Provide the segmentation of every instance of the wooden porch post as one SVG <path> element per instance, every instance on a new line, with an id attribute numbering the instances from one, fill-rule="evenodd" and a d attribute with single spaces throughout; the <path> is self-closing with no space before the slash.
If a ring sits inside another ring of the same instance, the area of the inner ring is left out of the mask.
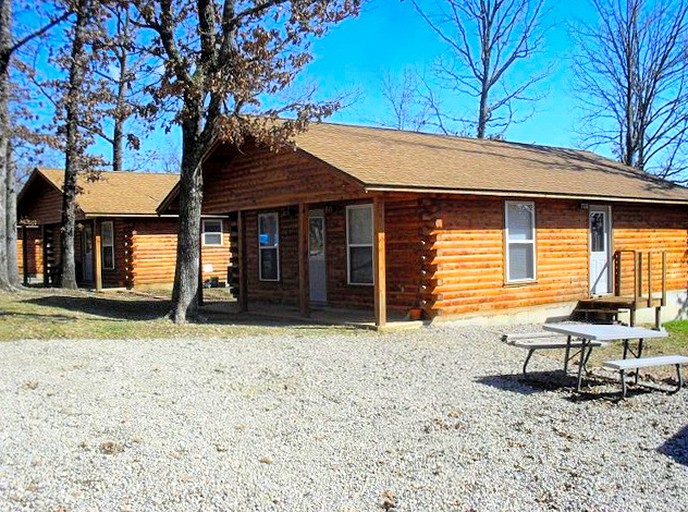
<path id="1" fill-rule="evenodd" d="M 198 274 L 197 297 L 197 303 L 198 307 L 202 307 L 204 304 L 204 299 L 203 276 L 203 234 L 201 231 L 199 238 L 199 263 Z"/>
<path id="2" fill-rule="evenodd" d="M 374 302 L 375 320 L 376 326 L 381 327 L 387 324 L 386 299 L 386 285 L 385 218 L 384 198 L 380 195 L 374 197 L 373 208 L 373 259 L 374 281 Z"/>
<path id="3" fill-rule="evenodd" d="M 98 292 L 102 291 L 102 248 L 101 225 L 95 218 L 93 224 L 93 233 L 94 241 L 93 245 L 94 249 L 93 251 L 94 265 L 94 280 L 95 290 Z"/>
<path id="4" fill-rule="evenodd" d="M 23 272 L 23 285 L 28 287 L 28 258 L 27 235 L 27 229 L 26 225 L 22 225 L 22 250 Z"/>
<path id="5" fill-rule="evenodd" d="M 308 205 L 304 203 L 299 204 L 298 222 L 299 226 L 298 231 L 298 265 L 299 287 L 299 302 L 300 312 L 302 316 L 307 317 L 310 315 L 309 278 L 309 214 Z"/>
<path id="6" fill-rule="evenodd" d="M 47 250 L 46 235 L 46 229 L 44 223 L 41 227 L 42 252 L 43 270 L 43 283 L 44 287 L 48 287 L 49 283 L 48 262 L 47 256 L 48 252 Z"/>
<path id="7" fill-rule="evenodd" d="M 238 269 L 239 291 L 238 302 L 240 311 L 248 311 L 248 294 L 247 271 L 246 235 L 246 220 L 244 211 L 239 211 L 237 220 L 238 236 L 238 249 L 237 253 L 238 259 Z"/>

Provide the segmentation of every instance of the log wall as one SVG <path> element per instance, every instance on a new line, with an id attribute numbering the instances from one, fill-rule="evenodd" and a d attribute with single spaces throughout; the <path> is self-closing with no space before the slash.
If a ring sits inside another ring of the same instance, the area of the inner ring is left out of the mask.
<path id="1" fill-rule="evenodd" d="M 41 228 L 27 228 L 27 268 L 29 276 L 32 277 L 43 273 L 43 251 L 41 233 Z M 23 278 L 24 269 L 23 260 L 23 235 L 21 227 L 17 231 L 17 250 L 18 266 L 20 278 Z"/>
<path id="2" fill-rule="evenodd" d="M 536 214 L 536 230 L 537 278 L 533 283 L 507 284 L 505 275 L 504 200 L 497 198 L 469 197 L 437 197 L 433 216 L 435 227 L 430 233 L 431 243 L 427 256 L 431 264 L 426 268 L 432 275 L 432 294 L 426 310 L 432 316 L 464 315 L 477 312 L 573 301 L 588 297 L 589 276 L 588 259 L 588 210 L 582 209 L 579 201 L 549 200 L 535 200 Z M 688 215 L 679 208 L 658 206 L 618 205 L 612 207 L 613 231 L 613 249 L 668 250 L 668 290 L 685 290 L 688 268 L 686 261 Z M 658 291 L 662 260 L 657 257 L 653 263 Z M 633 280 L 630 268 L 624 272 L 626 282 Z"/>
<path id="3" fill-rule="evenodd" d="M 129 270 L 133 287 L 168 287 L 172 285 L 174 278 L 177 243 L 177 219 L 141 219 L 135 221 L 131 232 L 130 253 L 130 266 Z M 215 247 L 206 246 L 202 247 L 202 261 L 204 265 L 210 264 L 214 267 L 212 272 L 203 272 L 203 280 L 217 277 L 219 281 L 226 281 L 227 267 L 229 263 L 229 227 L 226 220 L 223 224 L 223 245 Z"/>
<path id="4" fill-rule="evenodd" d="M 232 211 L 243 210 L 256 210 L 315 202 L 326 203 L 366 196 L 361 187 L 343 174 L 321 162 L 294 151 L 286 151 L 276 154 L 263 149 L 247 148 L 243 153 L 233 156 L 216 156 L 206 162 L 204 169 L 204 190 L 203 213 L 208 214 L 225 214 Z"/>
<path id="5" fill-rule="evenodd" d="M 657 251 L 652 257 L 653 292 L 661 292 L 661 258 L 659 252 L 667 251 L 667 290 L 685 290 L 688 286 L 688 234 L 688 213 L 685 208 L 676 207 L 647 205 L 621 205 L 612 207 L 614 250 L 626 250 Z M 621 284 L 622 294 L 633 295 L 633 256 L 629 254 L 622 254 Z M 644 292 L 647 295 L 648 260 L 646 256 L 643 262 Z"/>
<path id="6" fill-rule="evenodd" d="M 246 213 L 247 267 L 249 296 L 250 300 L 274 302 L 296 306 L 298 301 L 298 208 L 292 207 Z M 385 201 L 387 240 L 387 301 L 389 309 L 403 311 L 420 303 L 420 295 L 425 292 L 422 286 L 423 246 L 420 242 L 418 235 L 422 227 L 418 198 L 414 196 L 395 196 Z M 329 306 L 340 308 L 369 309 L 373 307 L 373 285 L 348 285 L 346 243 L 346 204 L 359 204 L 360 201 L 334 203 L 325 209 L 325 241 L 327 280 L 327 302 Z M 259 269 L 257 218 L 259 213 L 275 212 L 279 212 L 280 246 L 280 282 L 259 281 Z"/>

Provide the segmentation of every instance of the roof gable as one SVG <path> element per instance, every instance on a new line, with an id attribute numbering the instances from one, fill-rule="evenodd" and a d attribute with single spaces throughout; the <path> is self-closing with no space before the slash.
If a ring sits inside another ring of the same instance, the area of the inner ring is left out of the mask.
<path id="1" fill-rule="evenodd" d="M 78 208 L 87 216 L 149 216 L 156 215 L 156 208 L 178 181 L 178 175 L 157 173 L 123 172 L 101 172 L 96 180 L 88 180 L 79 175 L 77 181 L 80 191 L 76 199 Z M 61 194 L 64 180 L 64 171 L 58 169 L 36 168 L 22 190 L 20 200 L 36 180 L 43 180 L 51 185 L 53 189 Z"/>

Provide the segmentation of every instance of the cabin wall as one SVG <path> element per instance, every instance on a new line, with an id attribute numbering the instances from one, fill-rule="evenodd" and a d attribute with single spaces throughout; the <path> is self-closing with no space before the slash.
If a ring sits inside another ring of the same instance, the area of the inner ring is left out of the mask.
<path id="1" fill-rule="evenodd" d="M 21 202 L 17 205 L 18 209 L 18 217 L 21 219 L 28 219 L 35 222 L 39 225 L 52 224 L 57 224 L 61 222 L 62 194 L 42 180 L 36 182 L 27 192 L 22 198 Z"/>
<path id="2" fill-rule="evenodd" d="M 437 196 L 432 214 L 435 226 L 431 233 L 431 243 L 426 254 L 430 263 L 426 270 L 432 274 L 432 294 L 426 308 L 430 316 L 456 316 L 551 304 L 572 302 L 589 296 L 589 244 L 588 211 L 577 201 L 534 199 L 536 211 L 536 281 L 519 284 L 506 284 L 505 265 L 504 202 L 502 198 Z M 688 235 L 688 214 L 677 207 L 650 205 L 612 205 L 612 250 L 667 250 L 667 277 L 669 290 L 686 290 Z M 661 260 L 658 255 L 653 262 L 655 291 L 660 289 Z M 622 283 L 632 283 L 632 265 L 624 268 Z"/>
<path id="3" fill-rule="evenodd" d="M 431 316 L 459 315 L 495 309 L 503 309 L 575 300 L 587 296 L 588 270 L 588 244 L 587 211 L 581 210 L 579 202 L 542 200 L 535 201 L 536 243 L 536 281 L 528 283 L 507 284 L 505 273 L 504 200 L 489 197 L 445 197 L 437 199 L 436 228 L 432 233 L 433 241 L 429 253 L 434 286 L 429 311 Z"/>
<path id="4" fill-rule="evenodd" d="M 131 277 L 131 235 L 135 221 L 127 218 L 102 218 L 97 221 L 101 227 L 103 222 L 113 221 L 114 247 L 114 269 L 106 269 L 103 265 L 103 259 L 101 255 L 101 267 L 102 285 L 107 288 L 126 287 L 132 286 Z"/>
<path id="5" fill-rule="evenodd" d="M 285 151 L 277 154 L 266 150 L 247 148 L 243 153 L 233 156 L 214 156 L 204 164 L 204 190 L 203 213 L 223 215 L 231 211 L 244 210 L 256 210 L 317 202 L 324 203 L 366 197 L 361 187 L 338 171 L 333 169 L 322 162 L 293 151 Z"/>
<path id="6" fill-rule="evenodd" d="M 299 281 L 298 276 L 298 208 L 294 205 L 286 208 L 262 210 L 258 212 L 246 212 L 246 229 L 247 278 L 249 300 L 265 301 L 296 306 L 298 302 Z M 423 292 L 421 267 L 423 259 L 422 245 L 418 237 L 421 224 L 418 198 L 411 196 L 397 196 L 385 201 L 385 224 L 387 235 L 386 253 L 387 269 L 387 301 L 389 309 L 404 312 L 410 308 L 419 305 L 420 297 Z M 329 204 L 325 209 L 325 243 L 327 278 L 327 306 L 338 308 L 372 309 L 374 287 L 370 285 L 349 285 L 347 273 L 346 204 L 362 204 L 361 200 Z M 259 267 L 257 219 L 259 213 L 279 212 L 279 242 L 280 278 L 278 282 L 260 281 L 259 276 Z"/>
<path id="7" fill-rule="evenodd" d="M 612 207 L 614 250 L 666 251 L 667 290 L 685 290 L 688 286 L 688 213 L 685 207 L 646 205 L 620 205 Z M 633 295 L 633 257 L 629 254 L 622 254 L 621 279 L 622 294 Z M 661 292 L 661 280 L 662 264 L 660 254 L 652 254 L 653 292 Z M 647 276 L 649 260 L 645 255 L 642 264 L 644 277 L 643 290 L 646 295 L 648 288 Z"/>
<path id="8" fill-rule="evenodd" d="M 43 252 L 41 228 L 26 228 L 27 248 L 27 269 L 29 277 L 36 277 L 43 274 Z M 24 270 L 23 245 L 23 237 L 22 228 L 17 229 L 17 249 L 18 269 L 20 278 L 23 278 Z"/>
<path id="9" fill-rule="evenodd" d="M 178 223 L 177 219 L 139 219 L 134 221 L 131 234 L 131 244 L 130 269 L 131 281 L 134 288 L 168 288 L 173 286 L 176 258 Z M 229 230 L 228 221 L 223 221 L 223 245 L 215 247 L 206 246 L 202 247 L 202 262 L 204 266 L 212 264 L 212 272 L 202 272 L 204 282 L 215 276 L 220 282 L 226 282 L 229 259 Z"/>

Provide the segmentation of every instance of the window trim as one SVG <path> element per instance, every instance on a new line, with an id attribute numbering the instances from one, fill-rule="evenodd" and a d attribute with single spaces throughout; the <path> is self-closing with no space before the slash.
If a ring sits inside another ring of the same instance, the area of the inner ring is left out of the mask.
<path id="1" fill-rule="evenodd" d="M 100 226 L 101 248 L 101 252 L 102 270 L 115 270 L 116 266 L 115 259 L 115 240 L 114 221 L 102 221 Z M 104 241 L 105 237 L 103 236 L 104 226 L 110 225 L 112 245 L 106 245 Z M 106 259 L 104 256 L 106 248 L 111 248 L 112 252 L 112 266 L 106 266 Z"/>
<path id="2" fill-rule="evenodd" d="M 531 283 L 537 281 L 537 249 L 536 238 L 537 234 L 535 201 L 505 201 L 504 206 L 504 216 L 505 222 L 504 227 L 505 249 L 505 284 L 512 284 Z M 532 235 L 531 240 L 522 240 L 511 242 L 509 238 L 509 205 L 529 205 L 532 209 Z M 510 244 L 531 245 L 533 249 L 533 267 L 532 278 L 516 279 L 510 279 Z"/>
<path id="3" fill-rule="evenodd" d="M 346 251 L 347 273 L 347 284 L 351 286 L 375 286 L 375 276 L 374 239 L 375 235 L 374 230 L 374 212 L 372 203 L 348 205 L 346 207 Z M 352 282 L 350 270 L 351 265 L 350 248 L 353 247 L 370 247 L 371 251 L 373 269 L 372 276 L 372 281 L 369 283 L 362 283 Z M 369 209 L 371 212 L 371 231 L 372 235 L 370 244 L 351 244 L 349 240 L 350 225 L 349 224 L 349 211 L 357 209 Z"/>
<path id="4" fill-rule="evenodd" d="M 258 273 L 259 281 L 266 282 L 279 282 L 281 278 L 280 249 L 280 229 L 279 212 L 272 212 L 260 213 L 257 217 L 257 231 L 258 253 Z M 260 232 L 261 218 L 275 216 L 276 225 L 277 243 L 271 246 L 262 246 L 260 242 Z M 276 254 L 277 274 L 276 279 L 268 279 L 263 277 L 262 272 L 262 255 L 263 249 L 276 249 Z"/>
<path id="5" fill-rule="evenodd" d="M 202 219 L 202 246 L 215 247 L 220 247 L 224 245 L 224 228 L 222 219 Z M 220 234 L 220 243 L 206 243 L 206 234 Z M 206 222 L 215 222 L 219 223 L 220 229 L 219 231 L 215 231 L 209 232 L 206 231 Z"/>

